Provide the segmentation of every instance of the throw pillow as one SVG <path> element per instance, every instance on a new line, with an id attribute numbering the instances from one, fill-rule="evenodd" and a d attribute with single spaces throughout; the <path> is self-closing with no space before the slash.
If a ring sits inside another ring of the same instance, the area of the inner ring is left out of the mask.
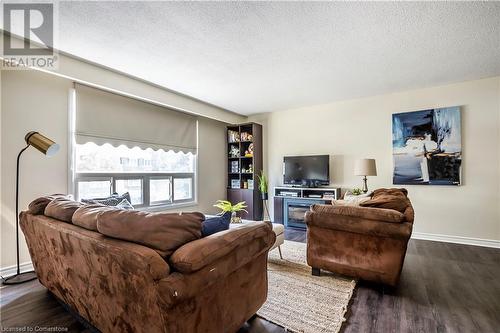
<path id="1" fill-rule="evenodd" d="M 126 192 L 125 194 L 119 195 L 115 193 L 109 197 L 104 198 L 84 199 L 80 200 L 84 203 L 91 204 L 102 204 L 108 206 L 116 206 L 120 203 L 121 203 L 123 199 L 126 199 L 130 204 L 131 200 L 129 192 Z"/>
<path id="2" fill-rule="evenodd" d="M 353 200 L 358 200 L 361 198 L 370 198 L 372 194 L 373 193 L 367 193 L 356 195 L 352 194 L 352 192 L 348 191 L 346 193 L 345 191 L 344 198 L 342 199 L 350 201 Z"/>
<path id="3" fill-rule="evenodd" d="M 131 204 L 127 199 L 123 199 L 122 201 L 115 206 L 116 208 L 128 210 L 133 210 L 134 208 Z"/>
<path id="4" fill-rule="evenodd" d="M 225 213 L 219 216 L 212 217 L 205 220 L 202 225 L 202 237 L 205 237 L 212 234 L 229 229 L 229 227 L 231 219 L 231 212 L 225 212 Z"/>

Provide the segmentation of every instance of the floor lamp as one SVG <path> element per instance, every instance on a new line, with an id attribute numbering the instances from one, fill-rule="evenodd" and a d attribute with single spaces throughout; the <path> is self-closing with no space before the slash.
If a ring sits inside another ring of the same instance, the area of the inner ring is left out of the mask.
<path id="1" fill-rule="evenodd" d="M 47 156 L 51 156 L 57 153 L 59 149 L 59 145 L 41 134 L 33 131 L 26 134 L 25 139 L 27 145 L 19 153 L 17 157 L 16 174 L 16 241 L 17 269 L 17 273 L 4 279 L 2 283 L 6 285 L 18 284 L 33 280 L 37 278 L 36 273 L 32 271 L 20 273 L 19 243 L 19 167 L 21 154 L 28 148 L 32 146 Z"/>

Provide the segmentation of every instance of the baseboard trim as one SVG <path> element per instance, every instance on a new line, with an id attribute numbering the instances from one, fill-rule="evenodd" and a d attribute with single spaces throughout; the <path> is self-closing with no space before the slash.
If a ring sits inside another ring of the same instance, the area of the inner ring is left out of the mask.
<path id="1" fill-rule="evenodd" d="M 413 232 L 411 238 L 415 239 L 435 241 L 453 243 L 469 245 L 480 246 L 494 248 L 500 248 L 500 240 L 496 240 L 475 238 L 458 236 L 447 235 L 417 232 Z"/>
<path id="2" fill-rule="evenodd" d="M 13 266 L 9 266 L 0 268 L 0 275 L 5 278 L 13 275 L 17 273 L 17 265 L 11 265 Z M 21 273 L 34 270 L 34 268 L 31 262 L 20 263 L 20 269 Z"/>

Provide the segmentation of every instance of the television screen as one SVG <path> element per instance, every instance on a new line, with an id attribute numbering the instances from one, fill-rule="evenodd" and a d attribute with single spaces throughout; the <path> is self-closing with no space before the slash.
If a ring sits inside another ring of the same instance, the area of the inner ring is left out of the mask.
<path id="1" fill-rule="evenodd" d="M 329 176 L 329 155 L 317 155 L 313 156 L 292 156 L 284 157 L 284 168 L 283 172 L 284 176 L 284 184 L 291 185 L 318 186 L 316 185 L 329 185 L 330 181 Z"/>

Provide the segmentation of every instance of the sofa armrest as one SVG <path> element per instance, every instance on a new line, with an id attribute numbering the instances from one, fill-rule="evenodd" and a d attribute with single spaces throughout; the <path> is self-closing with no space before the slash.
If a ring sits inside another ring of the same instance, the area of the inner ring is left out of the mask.
<path id="1" fill-rule="evenodd" d="M 243 224 L 226 231 L 214 234 L 187 244 L 178 249 L 169 259 L 174 272 L 158 282 L 160 299 L 164 306 L 169 308 L 181 302 L 196 296 L 204 289 L 225 278 L 242 267 L 254 261 L 261 264 L 262 273 L 266 273 L 267 252 L 275 241 L 276 236 L 268 223 L 257 222 Z"/>
<path id="2" fill-rule="evenodd" d="M 336 214 L 313 211 L 306 212 L 306 221 L 308 228 L 320 228 L 354 233 L 380 237 L 403 239 L 410 239 L 413 223 L 404 221 L 399 223 L 388 223 L 381 220 L 369 219 L 357 216 Z"/>
<path id="3" fill-rule="evenodd" d="M 269 224 L 261 222 L 252 222 L 239 225 L 231 229 L 208 236 L 201 239 L 190 242 L 177 249 L 170 258 L 171 265 L 178 271 L 182 273 L 191 273 L 199 270 L 206 266 L 214 263 L 223 257 L 231 254 L 236 248 L 243 247 L 247 247 L 247 258 L 240 258 L 245 263 L 271 247 L 275 240 L 275 236 Z M 257 245 L 252 247 L 252 243 Z"/>

